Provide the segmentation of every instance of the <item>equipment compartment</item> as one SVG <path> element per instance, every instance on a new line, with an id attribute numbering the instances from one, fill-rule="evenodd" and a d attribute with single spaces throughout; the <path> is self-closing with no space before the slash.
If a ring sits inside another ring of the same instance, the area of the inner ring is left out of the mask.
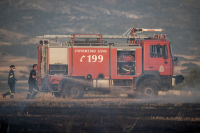
<path id="1" fill-rule="evenodd" d="M 136 66 L 135 62 L 136 64 L 135 59 L 135 52 L 136 54 L 135 50 L 117 50 L 117 75 L 120 76 L 118 75 L 122 76 L 135 75 L 135 64 Z"/>

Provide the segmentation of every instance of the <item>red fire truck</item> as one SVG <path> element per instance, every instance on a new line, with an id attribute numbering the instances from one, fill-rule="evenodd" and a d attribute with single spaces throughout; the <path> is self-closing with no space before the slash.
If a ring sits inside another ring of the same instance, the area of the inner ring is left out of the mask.
<path id="1" fill-rule="evenodd" d="M 143 95 L 145 96 L 158 95 L 158 91 L 163 90 L 167 90 L 177 83 L 181 83 L 184 79 L 182 75 L 173 76 L 174 65 L 176 65 L 177 57 L 173 57 L 170 42 L 166 40 L 166 34 L 156 34 L 151 38 L 147 35 L 142 35 L 136 34 L 145 31 L 158 32 L 162 32 L 162 29 L 153 29 L 131 28 L 122 35 L 112 35 L 90 34 L 55 35 L 50 35 L 36 36 L 42 39 L 39 43 L 38 50 L 38 72 L 42 76 L 37 80 L 41 90 L 51 92 L 57 97 L 65 97 L 82 98 L 85 91 L 89 91 L 94 89 L 98 91 L 99 90 L 103 92 L 123 94 L 127 94 L 131 97 L 137 94 Z M 102 39 L 127 39 L 127 43 L 108 43 Z M 59 43 L 58 39 L 71 38 L 71 41 L 64 44 Z M 55 39 L 55 43 L 51 43 L 51 39 Z"/>

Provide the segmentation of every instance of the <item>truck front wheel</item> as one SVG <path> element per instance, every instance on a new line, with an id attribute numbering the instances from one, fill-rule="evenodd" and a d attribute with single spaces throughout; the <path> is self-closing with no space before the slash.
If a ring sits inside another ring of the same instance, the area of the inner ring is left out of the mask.
<path id="1" fill-rule="evenodd" d="M 142 96 L 149 97 L 153 96 L 157 96 L 158 94 L 158 89 L 159 89 L 157 85 L 155 83 L 148 81 L 144 82 L 142 82 L 139 86 L 139 90 Z"/>
<path id="2" fill-rule="evenodd" d="M 62 97 L 64 98 L 68 97 L 78 99 L 78 98 L 82 98 L 84 94 L 84 87 L 81 85 L 66 83 L 65 83 L 62 90 Z"/>

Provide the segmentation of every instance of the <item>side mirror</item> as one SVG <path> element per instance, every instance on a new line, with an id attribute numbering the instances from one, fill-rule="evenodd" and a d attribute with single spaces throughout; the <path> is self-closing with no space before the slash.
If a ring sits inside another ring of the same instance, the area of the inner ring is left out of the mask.
<path id="1" fill-rule="evenodd" d="M 178 61 L 178 57 L 173 57 L 173 61 L 176 61 L 174 62 Z"/>
<path id="2" fill-rule="evenodd" d="M 173 65 L 177 65 L 178 57 L 173 57 Z"/>

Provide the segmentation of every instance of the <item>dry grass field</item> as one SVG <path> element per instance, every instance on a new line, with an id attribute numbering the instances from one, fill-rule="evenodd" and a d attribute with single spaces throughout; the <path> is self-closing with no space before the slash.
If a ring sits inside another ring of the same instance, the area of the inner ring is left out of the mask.
<path id="1" fill-rule="evenodd" d="M 31 133 L 38 132 L 65 132 L 69 133 L 73 132 L 78 133 L 80 132 L 85 133 L 99 133 L 106 132 L 104 133 L 112 132 L 119 133 L 126 132 L 124 133 L 141 132 L 154 132 L 158 133 L 163 132 L 167 133 L 176 132 L 196 132 L 200 131 L 200 115 L 199 111 L 200 105 L 199 103 L 174 103 L 146 102 L 145 100 L 141 100 L 137 103 L 137 99 L 128 102 L 124 102 L 124 98 L 119 98 L 115 99 L 111 98 L 98 98 L 96 99 L 90 99 L 74 100 L 68 99 L 64 101 L 53 101 L 53 99 L 50 101 L 38 101 L 38 99 L 33 100 L 13 101 L 15 100 L 0 101 L 0 132 L 27 132 Z"/>
<path id="2" fill-rule="evenodd" d="M 137 98 L 133 99 L 123 95 L 112 95 L 92 93 L 88 93 L 84 95 L 83 99 L 57 98 L 50 93 L 39 92 L 37 96 L 33 99 L 25 100 L 28 88 L 27 87 L 23 88 L 17 87 L 14 99 L 10 99 L 10 97 L 2 98 L 3 91 L 0 94 L 0 132 L 27 132 L 31 133 L 40 132 L 63 132 L 72 133 L 70 132 L 79 133 L 94 133 L 111 132 L 120 133 L 124 132 L 126 133 L 139 132 L 137 133 L 146 132 L 163 132 L 167 133 L 176 132 L 196 132 L 200 131 L 200 115 L 199 111 L 200 107 L 199 101 L 200 95 L 198 95 L 194 92 L 190 92 L 190 96 L 183 93 L 179 96 L 175 95 L 161 95 L 147 99 L 143 98 Z M 177 90 L 176 94 L 179 93 Z"/>

